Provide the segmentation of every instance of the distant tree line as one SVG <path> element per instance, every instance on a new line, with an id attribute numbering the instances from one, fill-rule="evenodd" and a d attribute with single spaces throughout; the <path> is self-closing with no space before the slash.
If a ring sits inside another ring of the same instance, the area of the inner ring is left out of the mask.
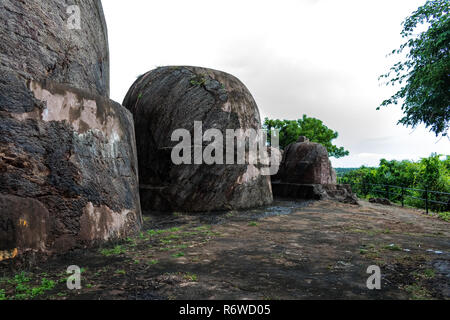
<path id="1" fill-rule="evenodd" d="M 373 187 L 372 189 L 367 185 L 389 185 L 417 189 L 450 193 L 450 155 L 443 160 L 439 159 L 443 156 L 437 154 L 433 154 L 429 157 L 416 162 L 405 160 L 401 161 L 393 160 L 389 161 L 385 159 L 380 160 L 380 165 L 377 167 L 367 167 L 363 166 L 358 169 L 347 169 L 347 172 L 338 169 L 339 183 L 352 183 L 355 192 L 362 197 L 368 197 L 376 195 L 385 195 L 387 190 L 383 187 Z M 405 204 L 416 207 L 423 207 L 423 201 L 409 197 L 405 199 Z M 429 194 L 430 200 L 434 199 L 438 201 L 448 201 L 449 197 L 444 195 L 432 194 Z M 424 198 L 424 193 L 421 191 L 408 191 L 408 194 L 417 198 Z M 391 189 L 392 200 L 398 200 L 398 195 L 401 189 Z M 377 189 L 384 192 L 372 192 Z M 434 208 L 439 209 L 438 204 Z M 446 210 L 446 208 L 439 208 Z"/>

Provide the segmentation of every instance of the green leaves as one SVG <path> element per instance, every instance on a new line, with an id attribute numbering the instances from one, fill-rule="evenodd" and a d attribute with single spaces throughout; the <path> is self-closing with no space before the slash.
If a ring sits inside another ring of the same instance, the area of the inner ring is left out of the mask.
<path id="1" fill-rule="evenodd" d="M 436 154 L 431 154 L 429 158 L 424 158 L 416 162 L 405 160 L 401 161 L 381 159 L 378 167 L 374 168 L 363 167 L 346 172 L 340 176 L 340 183 L 352 183 L 353 190 L 359 194 L 364 196 L 368 194 L 377 196 L 386 197 L 387 195 L 383 186 L 387 185 L 417 189 L 406 191 L 405 203 L 412 206 L 423 207 L 425 203 L 417 198 L 425 199 L 425 194 L 422 190 L 427 189 L 431 191 L 450 193 L 450 155 L 444 160 L 439 159 L 443 156 Z M 429 200 L 447 201 L 447 197 L 432 193 L 428 193 Z M 391 200 L 400 200 L 400 196 L 402 191 L 398 188 L 392 188 Z M 434 203 L 429 206 L 441 210 L 443 209 L 439 204 Z M 378 186 L 369 186 L 370 183 Z"/>
<path id="2" fill-rule="evenodd" d="M 273 120 L 266 118 L 264 124 L 264 128 L 269 131 L 272 129 L 279 129 L 279 140 L 280 146 L 283 150 L 289 144 L 297 141 L 300 136 L 305 136 L 312 142 L 316 142 L 321 144 L 326 147 L 327 150 L 330 157 L 340 158 L 349 155 L 349 152 L 342 147 L 338 147 L 332 144 L 332 141 L 338 137 L 338 133 L 325 126 L 321 120 L 303 115 L 302 119 L 294 120 L 279 120 L 277 119 Z M 270 140 L 270 135 L 267 136 Z"/>
<path id="3" fill-rule="evenodd" d="M 449 12 L 450 4 L 449 0 L 429 0 L 403 22 L 402 37 L 408 40 L 397 50 L 393 50 L 392 54 L 404 55 L 403 60 L 396 63 L 389 72 L 381 76 L 380 79 L 387 78 L 386 85 L 401 85 L 400 89 L 392 96 L 381 103 L 380 107 L 401 103 L 404 116 L 398 123 L 407 126 L 415 127 L 422 123 L 437 135 L 446 136 L 449 128 L 450 110 L 450 58 L 449 54 L 450 38 L 450 19 Z M 428 30 L 415 34 L 417 27 L 424 23 L 428 25 Z"/>

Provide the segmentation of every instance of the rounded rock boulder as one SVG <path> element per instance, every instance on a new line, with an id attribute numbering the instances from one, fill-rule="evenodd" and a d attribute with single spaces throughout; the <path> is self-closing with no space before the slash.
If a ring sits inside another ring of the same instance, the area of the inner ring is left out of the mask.
<path id="1" fill-rule="evenodd" d="M 266 205 L 272 203 L 273 199 L 269 175 L 261 175 L 261 166 L 247 161 L 243 163 L 234 158 L 237 143 L 231 146 L 226 140 L 227 130 L 258 131 L 261 127 L 260 115 L 255 100 L 242 82 L 232 75 L 220 71 L 198 67 L 179 66 L 158 68 L 140 76 L 130 89 L 123 103 L 134 115 L 138 156 L 141 203 L 143 209 L 163 211 L 209 211 L 239 209 Z M 216 162 L 208 164 L 204 161 L 196 162 L 195 150 L 200 149 L 200 154 L 204 155 L 205 150 L 211 142 L 216 140 L 205 141 L 202 137 L 211 128 L 223 135 L 223 146 L 213 151 L 223 155 L 223 164 Z M 172 157 L 174 149 L 180 143 L 180 139 L 172 139 L 172 135 L 178 129 L 185 130 L 189 137 L 188 145 L 193 154 L 188 156 L 190 163 L 175 164 Z M 225 159 L 230 155 L 230 149 L 233 154 L 232 164 Z M 248 159 L 249 149 L 245 149 L 245 159 Z"/>
<path id="2" fill-rule="evenodd" d="M 336 184 L 336 174 L 330 162 L 327 150 L 322 144 L 310 142 L 306 137 L 301 136 L 296 143 L 293 143 L 287 146 L 284 152 L 279 171 L 274 180 L 279 180 L 286 183 L 309 184 Z"/>

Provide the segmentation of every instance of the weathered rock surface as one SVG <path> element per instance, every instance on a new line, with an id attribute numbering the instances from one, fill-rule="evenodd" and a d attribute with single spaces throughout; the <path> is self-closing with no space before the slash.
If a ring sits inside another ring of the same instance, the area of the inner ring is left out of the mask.
<path id="1" fill-rule="evenodd" d="M 280 165 L 280 169 L 274 180 L 279 180 L 288 183 L 315 184 L 336 184 L 336 174 L 330 162 L 326 148 L 318 143 L 313 143 L 304 137 L 300 137 L 296 143 L 293 143 L 287 146 L 284 152 L 282 161 Z"/>
<path id="2" fill-rule="evenodd" d="M 49 82 L 29 81 L 28 87 L 24 84 L 9 92 L 0 89 L 1 102 L 0 107 L 0 243 L 1 259 L 30 251 L 59 252 L 113 238 L 126 236 L 137 232 L 141 225 L 141 216 L 138 191 L 137 166 L 133 121 L 131 113 L 120 105 L 104 97 L 65 85 Z M 14 112 L 9 112 L 3 101 L 11 101 L 11 106 L 16 107 Z"/>
<path id="3" fill-rule="evenodd" d="M 17 256 L 19 248 L 30 250 L 44 251 L 46 248 L 46 239 L 49 232 L 49 223 L 50 225 L 49 213 L 45 206 L 39 201 L 34 199 L 0 194 L 0 261 Z"/>
<path id="4" fill-rule="evenodd" d="M 139 168 L 141 201 L 143 209 L 167 211 L 172 210 L 197 211 L 207 211 L 246 208 L 270 204 L 273 200 L 269 176 L 262 176 L 258 166 L 249 164 L 188 164 L 174 165 L 171 159 L 171 151 L 180 141 L 170 141 L 174 130 L 183 128 L 189 131 L 192 137 L 192 146 L 194 146 L 194 121 L 203 121 L 203 132 L 211 128 L 218 129 L 225 137 L 226 129 L 252 129 L 257 130 L 261 128 L 260 116 L 256 103 L 247 88 L 235 77 L 220 71 L 196 67 L 163 67 L 151 71 L 140 77 L 130 89 L 123 103 L 133 114 L 135 121 Z M 224 141 L 224 159 L 226 153 Z M 203 143 L 202 148 L 209 144 Z"/>
<path id="5" fill-rule="evenodd" d="M 2 86 L 18 86 L 17 78 L 40 81 L 48 79 L 61 83 L 65 83 L 81 89 L 88 89 L 100 95 L 109 96 L 109 58 L 107 29 L 100 0 L 80 0 L 71 2 L 56 0 L 29 0 L 25 1 L 9 0 L 1 0 L 0 5 L 0 62 Z M 69 22 L 76 21 L 72 19 L 76 13 L 68 11 L 68 7 L 75 3 L 80 11 L 80 29 L 68 29 Z M 3 73 L 15 71 L 6 78 Z M 12 104 L 9 108 L 21 107 L 17 104 Z"/>
<path id="6" fill-rule="evenodd" d="M 39 251 L 45 253 L 60 252 L 117 237 L 123 237 L 138 231 L 142 223 L 139 199 L 134 127 L 132 116 L 125 108 L 109 99 L 109 51 L 106 25 L 100 0 L 79 0 L 72 3 L 55 0 L 1 0 L 0 5 L 0 119 L 0 261 L 27 253 Z M 68 28 L 70 21 L 75 28 L 79 12 L 80 29 Z M 69 6 L 74 4 L 78 7 L 69 10 Z"/>

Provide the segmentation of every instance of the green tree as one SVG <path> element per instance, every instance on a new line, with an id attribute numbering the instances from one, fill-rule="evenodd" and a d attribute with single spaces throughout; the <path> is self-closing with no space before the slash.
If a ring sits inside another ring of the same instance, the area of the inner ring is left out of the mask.
<path id="1" fill-rule="evenodd" d="M 448 205 L 444 204 L 450 200 L 448 196 L 450 192 L 450 175 L 449 156 L 444 160 L 440 160 L 441 156 L 433 153 L 430 157 L 421 159 L 420 161 L 414 162 L 406 160 L 401 161 L 381 159 L 378 167 L 372 168 L 363 167 L 345 172 L 340 178 L 340 183 L 351 183 L 354 192 L 363 197 L 387 197 L 386 185 L 397 186 L 397 187 L 390 187 L 390 192 L 389 196 L 392 201 L 401 201 L 402 192 L 404 192 L 404 203 L 411 206 L 423 208 L 426 204 L 423 200 L 426 196 L 425 189 L 436 192 L 428 192 L 428 198 L 433 201 L 444 202 L 442 203 L 430 202 L 428 207 L 438 211 L 448 210 Z M 412 188 L 412 189 L 401 191 L 399 187 Z M 442 192 L 447 194 L 438 194 L 437 192 Z"/>
<path id="2" fill-rule="evenodd" d="M 338 137 L 338 133 L 325 126 L 321 120 L 303 115 L 302 119 L 294 120 L 277 120 L 279 119 L 272 120 L 265 117 L 264 128 L 268 130 L 275 129 L 279 129 L 279 146 L 283 149 L 289 144 L 297 141 L 300 136 L 305 136 L 312 142 L 316 142 L 321 144 L 326 147 L 327 150 L 330 157 L 340 158 L 349 155 L 349 152 L 342 147 L 338 147 L 331 142 Z"/>
<path id="3" fill-rule="evenodd" d="M 450 106 L 450 59 L 449 55 L 450 31 L 449 0 L 428 0 L 424 5 L 420 7 L 402 23 L 403 27 L 401 34 L 406 41 L 396 50 L 392 51 L 392 54 L 403 55 L 402 60 L 393 65 L 388 73 L 381 76 L 380 79 L 386 78 L 386 85 L 393 85 L 398 84 L 402 87 L 392 96 L 388 99 L 383 101 L 380 107 L 398 103 L 402 100 L 402 108 L 404 116 L 398 123 L 407 126 L 415 127 L 422 123 L 437 135 L 446 136 L 449 128 Z M 418 34 L 417 28 L 425 23 L 428 29 Z"/>

